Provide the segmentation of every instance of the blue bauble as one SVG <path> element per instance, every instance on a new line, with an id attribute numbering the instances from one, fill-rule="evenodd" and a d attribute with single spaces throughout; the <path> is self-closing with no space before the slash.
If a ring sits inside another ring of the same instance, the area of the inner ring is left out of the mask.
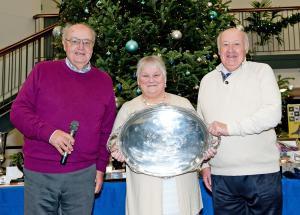
<path id="1" fill-rule="evenodd" d="M 213 57 L 209 54 L 207 54 L 206 57 L 207 60 L 211 60 L 212 58 Z"/>
<path id="2" fill-rule="evenodd" d="M 212 21 L 214 19 L 217 18 L 218 14 L 216 11 L 212 10 L 210 11 L 209 12 L 209 16 Z"/>
<path id="3" fill-rule="evenodd" d="M 138 89 L 137 87 L 135 95 L 136 93 L 137 96 L 141 94 L 142 92 L 139 87 Z"/>
<path id="4" fill-rule="evenodd" d="M 128 52 L 132 53 L 136 51 L 137 51 L 138 47 L 139 49 L 138 43 L 134 40 L 130 39 L 132 40 L 130 40 L 126 43 L 125 48 Z"/>
<path id="5" fill-rule="evenodd" d="M 118 82 L 117 87 L 118 92 L 122 92 L 122 85 L 123 84 L 119 83 Z"/>

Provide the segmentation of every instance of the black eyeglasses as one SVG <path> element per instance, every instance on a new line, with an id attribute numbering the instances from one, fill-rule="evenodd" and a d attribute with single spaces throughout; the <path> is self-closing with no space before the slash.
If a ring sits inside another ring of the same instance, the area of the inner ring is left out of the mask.
<path id="1" fill-rule="evenodd" d="M 76 38 L 73 38 L 69 39 L 64 39 L 67 41 L 73 46 L 79 46 L 82 42 L 83 47 L 86 48 L 90 48 L 94 45 L 94 41 L 87 39 L 80 39 Z"/>

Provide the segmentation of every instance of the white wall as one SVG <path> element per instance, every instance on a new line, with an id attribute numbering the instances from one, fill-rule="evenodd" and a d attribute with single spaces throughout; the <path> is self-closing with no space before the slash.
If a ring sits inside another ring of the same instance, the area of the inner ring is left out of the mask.
<path id="1" fill-rule="evenodd" d="M 1 0 L 0 15 L 0 26 L 1 32 L 0 49 L 5 47 L 9 45 L 34 33 L 34 22 L 33 15 L 37 14 L 41 12 L 40 7 L 40 0 Z"/>
<path id="2" fill-rule="evenodd" d="M 0 36 L 0 49 L 1 49 L 14 43 L 35 33 L 35 21 L 33 18 L 34 15 L 44 13 L 57 13 L 58 10 L 54 1 L 46 0 L 1 0 L 0 7 L 0 27 L 1 31 Z"/>
<path id="3" fill-rule="evenodd" d="M 59 8 L 57 7 L 57 3 L 59 3 L 62 1 L 60 0 L 41 0 L 42 9 L 42 13 L 46 13 L 48 14 L 53 13 L 51 14 L 56 13 L 60 12 L 59 11 Z"/>

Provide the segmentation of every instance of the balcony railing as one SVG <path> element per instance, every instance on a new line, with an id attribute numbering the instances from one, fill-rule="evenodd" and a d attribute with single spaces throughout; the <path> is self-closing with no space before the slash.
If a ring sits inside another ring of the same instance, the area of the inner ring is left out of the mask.
<path id="1" fill-rule="evenodd" d="M 248 33 L 250 45 L 250 51 L 255 54 L 260 55 L 285 54 L 300 54 L 300 24 L 299 23 L 292 25 L 288 25 L 287 28 L 283 28 L 280 35 L 282 39 L 281 45 L 277 40 L 275 36 L 272 36 L 270 40 L 264 45 L 259 45 L 260 38 L 257 33 L 253 32 Z M 274 12 L 278 12 L 279 17 L 274 20 L 275 22 L 280 20 L 282 16 L 282 18 L 286 18 L 294 14 L 300 13 L 300 6 L 295 7 L 283 7 L 263 8 L 255 9 L 251 8 L 235 9 L 231 9 L 230 11 L 240 23 L 242 25 L 245 27 L 249 26 L 250 23 L 246 20 L 249 17 L 254 13 L 263 13 L 267 12 L 271 13 Z"/>

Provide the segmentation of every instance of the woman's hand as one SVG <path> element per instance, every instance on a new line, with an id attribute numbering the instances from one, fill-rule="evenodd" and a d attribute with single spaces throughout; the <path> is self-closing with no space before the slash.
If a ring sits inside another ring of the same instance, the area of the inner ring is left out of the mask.
<path id="1" fill-rule="evenodd" d="M 115 159 L 120 162 L 124 162 L 125 160 L 125 158 L 123 154 L 120 150 L 118 146 L 116 145 L 118 144 L 113 144 L 110 149 L 111 153 L 111 156 Z"/>
<path id="2" fill-rule="evenodd" d="M 209 148 L 208 149 L 208 150 L 204 152 L 203 159 L 206 160 L 207 160 L 214 157 L 217 152 L 216 148 L 212 147 L 211 147 Z"/>

